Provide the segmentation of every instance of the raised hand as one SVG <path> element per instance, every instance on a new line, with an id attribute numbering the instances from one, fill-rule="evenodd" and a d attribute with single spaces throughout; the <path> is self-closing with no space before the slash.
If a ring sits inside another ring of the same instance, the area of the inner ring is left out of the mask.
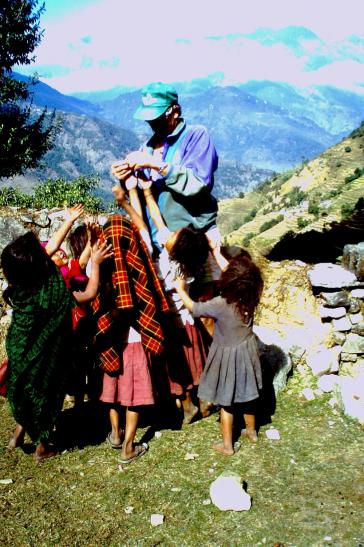
<path id="1" fill-rule="evenodd" d="M 125 201 L 126 197 L 126 192 L 124 188 L 123 188 L 119 185 L 114 185 L 112 188 L 112 193 L 114 194 L 115 200 L 116 200 L 118 204 L 122 204 Z"/>
<path id="2" fill-rule="evenodd" d="M 66 206 L 65 211 L 65 216 L 66 220 L 71 220 L 69 221 L 75 222 L 84 212 L 84 206 L 81 204 L 76 204 L 76 205 L 72 207 L 69 210 Z"/>
<path id="3" fill-rule="evenodd" d="M 93 263 L 100 264 L 105 260 L 113 255 L 112 244 L 108 245 L 107 242 L 102 242 L 98 239 L 94 245 L 93 244 L 91 255 L 91 259 Z"/>

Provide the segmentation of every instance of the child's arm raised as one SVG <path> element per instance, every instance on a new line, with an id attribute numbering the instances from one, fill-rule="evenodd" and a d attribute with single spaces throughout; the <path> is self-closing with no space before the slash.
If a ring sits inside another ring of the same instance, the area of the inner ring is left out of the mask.
<path id="1" fill-rule="evenodd" d="M 162 216 L 158 205 L 153 195 L 151 188 L 152 182 L 150 181 L 146 181 L 140 180 L 139 182 L 143 190 L 146 203 L 150 216 L 154 223 L 158 231 L 167 227 Z"/>
<path id="2" fill-rule="evenodd" d="M 92 248 L 91 259 L 91 272 L 89 280 L 86 287 L 84 291 L 74 291 L 73 295 L 78 303 L 84 303 L 93 300 L 96 296 L 98 289 L 99 284 L 100 264 L 106 259 L 113 256 L 112 245 L 107 245 L 107 242 L 102 243 L 98 240 Z"/>
<path id="3" fill-rule="evenodd" d="M 174 283 L 174 286 L 182 301 L 185 307 L 190 311 L 192 311 L 195 302 L 193 301 L 185 290 L 186 284 L 184 279 L 180 277 L 177 277 Z"/>
<path id="4" fill-rule="evenodd" d="M 66 237 L 71 228 L 73 224 L 84 212 L 84 208 L 82 204 L 77 204 L 69 210 L 66 207 L 66 218 L 60 227 L 51 238 L 46 245 L 45 250 L 49 256 L 52 256 L 59 248 Z"/>
<path id="5" fill-rule="evenodd" d="M 130 217 L 132 221 L 137 227 L 139 231 L 148 229 L 142 217 L 135 209 L 132 204 L 127 201 L 126 192 L 120 185 L 116 185 L 112 187 L 112 191 L 119 206 L 123 208 Z M 129 190 L 129 196 L 131 191 L 133 200 L 135 204 L 136 198 L 139 203 L 139 199 L 136 194 L 137 194 L 136 186 Z"/>

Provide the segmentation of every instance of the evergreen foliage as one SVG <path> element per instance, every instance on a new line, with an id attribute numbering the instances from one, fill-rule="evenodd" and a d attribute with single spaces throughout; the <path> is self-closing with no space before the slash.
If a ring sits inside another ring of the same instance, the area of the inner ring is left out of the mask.
<path id="1" fill-rule="evenodd" d="M 5 187 L 0 189 L 0 206 L 12 206 L 38 209 L 69 206 L 82 203 L 89 212 L 97 212 L 103 210 L 104 208 L 102 199 L 94 195 L 95 190 L 99 184 L 98 178 L 81 176 L 71 181 L 67 181 L 63 179 L 48 180 L 35 186 L 32 194 L 26 194 L 15 188 L 11 187 Z"/>
<path id="2" fill-rule="evenodd" d="M 36 83 L 34 79 L 28 83 L 14 78 L 12 72 L 12 67 L 17 64 L 29 64 L 34 61 L 33 51 L 39 44 L 43 34 L 39 25 L 40 16 L 44 9 L 44 4 L 39 5 L 39 0 L 2 0 L 0 10 L 0 177 L 8 177 L 18 174 L 22 174 L 26 168 L 35 167 L 46 151 L 51 147 L 52 137 L 54 132 L 53 125 L 55 114 L 47 115 L 47 108 L 40 112 L 33 109 L 28 85 Z"/>

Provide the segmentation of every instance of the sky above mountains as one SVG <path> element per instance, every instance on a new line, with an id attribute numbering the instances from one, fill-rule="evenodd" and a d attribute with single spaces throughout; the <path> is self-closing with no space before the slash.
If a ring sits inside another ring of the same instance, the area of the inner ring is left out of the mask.
<path id="1" fill-rule="evenodd" d="M 213 83 L 224 85 L 243 83 L 250 80 L 282 81 L 301 87 L 316 85 L 331 85 L 364 93 L 364 0 L 307 0 L 300 2 L 285 0 L 185 0 L 181 4 L 163 0 L 139 0 L 132 2 L 117 0 L 45 0 L 46 9 L 41 18 L 41 26 L 44 30 L 43 41 L 35 52 L 37 61 L 28 67 L 16 67 L 17 71 L 27 75 L 37 71 L 41 80 L 64 93 L 95 91 L 121 86 L 139 87 L 151 81 L 177 82 L 209 77 Z"/>

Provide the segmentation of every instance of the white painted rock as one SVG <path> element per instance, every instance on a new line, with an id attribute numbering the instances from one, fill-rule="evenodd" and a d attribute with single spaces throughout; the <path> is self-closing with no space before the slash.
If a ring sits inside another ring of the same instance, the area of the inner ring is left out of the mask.
<path id="1" fill-rule="evenodd" d="M 356 281 L 356 276 L 351 272 L 341 266 L 329 263 L 318 263 L 308 273 L 309 279 L 313 287 L 340 288 L 346 287 Z"/>
<path id="2" fill-rule="evenodd" d="M 341 404 L 346 415 L 357 420 L 362 424 L 364 424 L 364 375 L 353 378 L 349 377 L 339 377 L 339 381 L 336 385 L 335 391 L 338 399 Z"/>
<path id="3" fill-rule="evenodd" d="M 335 346 L 331 348 L 327 348 L 321 345 L 316 351 L 308 353 L 306 359 L 307 364 L 311 369 L 314 375 L 320 376 L 333 370 L 338 369 L 339 356 L 341 352 L 341 346 Z"/>
<path id="4" fill-rule="evenodd" d="M 324 306 L 321 305 L 319 308 L 319 312 L 320 316 L 322 319 L 329 318 L 333 318 L 337 319 L 345 316 L 346 314 L 346 307 L 342 306 L 331 308 Z"/>
<path id="5" fill-rule="evenodd" d="M 231 510 L 236 511 L 245 511 L 250 509 L 251 505 L 251 497 L 242 488 L 241 478 L 235 472 L 223 472 L 210 486 L 210 494 L 211 500 L 216 507 L 223 511 Z"/>
<path id="6" fill-rule="evenodd" d="M 322 390 L 323 392 L 328 393 L 332 392 L 332 391 L 338 380 L 338 376 L 333 374 L 327 374 L 329 375 L 324 375 L 319 378 L 317 382 L 318 388 Z"/>
<path id="7" fill-rule="evenodd" d="M 275 428 L 271 428 L 266 431 L 266 437 L 271 440 L 280 440 L 280 435 L 279 431 Z"/>
<path id="8" fill-rule="evenodd" d="M 313 390 L 310 388 L 306 388 L 302 390 L 301 394 L 306 400 L 310 401 L 315 399 L 315 395 Z"/>
<path id="9" fill-rule="evenodd" d="M 352 323 L 350 321 L 347 316 L 337 319 L 333 319 L 332 323 L 334 331 L 345 332 L 350 331 L 352 327 Z"/>
<path id="10" fill-rule="evenodd" d="M 164 515 L 162 514 L 152 514 L 150 518 L 150 522 L 152 526 L 158 526 L 164 523 Z"/>

